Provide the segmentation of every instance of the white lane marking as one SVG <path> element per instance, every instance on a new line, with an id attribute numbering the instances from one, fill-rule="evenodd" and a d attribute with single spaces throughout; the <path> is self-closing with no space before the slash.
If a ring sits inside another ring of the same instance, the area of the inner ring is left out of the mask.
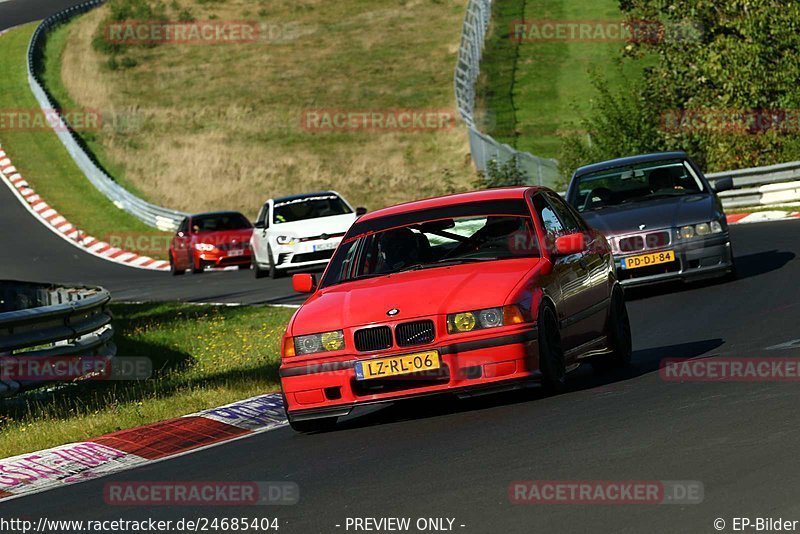
<path id="1" fill-rule="evenodd" d="M 771 346 L 766 348 L 766 350 L 779 350 L 796 349 L 800 349 L 800 339 L 797 339 L 789 341 L 783 343 Z"/>

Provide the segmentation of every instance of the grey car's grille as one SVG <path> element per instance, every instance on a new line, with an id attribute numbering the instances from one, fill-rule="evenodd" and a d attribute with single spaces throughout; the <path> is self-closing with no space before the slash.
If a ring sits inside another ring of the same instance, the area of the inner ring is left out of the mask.
<path id="1" fill-rule="evenodd" d="M 620 239 L 618 243 L 619 250 L 623 253 L 639 251 L 644 249 L 644 238 L 638 235 Z"/>
<path id="2" fill-rule="evenodd" d="M 669 230 L 663 230 L 644 234 L 639 234 L 620 238 L 617 243 L 618 251 L 623 254 L 645 250 L 656 249 L 662 248 L 667 246 L 672 242 Z"/>
<path id="3" fill-rule="evenodd" d="M 386 349 L 392 347 L 392 336 L 391 329 L 387 326 L 379 326 L 377 327 L 371 327 L 358 330 L 354 333 L 354 340 L 356 349 L 362 352 L 373 351 Z"/>
<path id="4" fill-rule="evenodd" d="M 433 321 L 429 320 L 418 321 L 398 324 L 395 330 L 395 335 L 398 346 L 408 346 L 425 344 L 433 341 L 435 337 L 435 329 Z"/>

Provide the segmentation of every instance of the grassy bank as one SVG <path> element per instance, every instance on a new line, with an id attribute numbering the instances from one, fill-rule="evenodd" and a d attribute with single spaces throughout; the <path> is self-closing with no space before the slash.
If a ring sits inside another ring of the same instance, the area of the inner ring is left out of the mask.
<path id="1" fill-rule="evenodd" d="M 482 74 L 478 90 L 480 105 L 488 117 L 487 130 L 494 137 L 519 149 L 543 157 L 558 157 L 561 134 L 580 131 L 580 120 L 589 110 L 596 91 L 591 83 L 591 73 L 596 72 L 607 79 L 611 88 L 620 87 L 625 77 L 639 76 L 643 65 L 630 62 L 620 63 L 620 51 L 626 44 L 621 41 L 569 40 L 538 40 L 531 38 L 516 42 L 509 33 L 512 22 L 524 20 L 537 25 L 547 21 L 579 22 L 622 21 L 618 0 L 498 0 L 493 7 L 493 20 L 482 64 Z"/>
<path id="2" fill-rule="evenodd" d="M 42 197 L 73 224 L 91 235 L 105 239 L 111 234 L 134 235 L 141 233 L 159 233 L 118 208 L 96 189 L 79 170 L 55 134 L 49 129 L 16 128 L 10 125 L 0 130 L 0 143 L 11 158 L 17 168 Z M 29 24 L 0 37 L 0 94 L 0 110 L 30 115 L 38 109 L 38 104 L 32 95 L 27 81 L 26 60 L 27 45 L 36 24 Z M 146 254 L 153 251 L 141 251 Z"/>
<path id="3" fill-rule="evenodd" d="M 87 382 L 60 387 L 46 392 L 30 392 L 4 402 L 0 418 L 0 458 L 94 437 L 107 433 L 191 413 L 278 389 L 279 344 L 280 338 L 293 310 L 273 307 L 221 307 L 161 303 L 157 304 L 112 304 L 118 356 L 147 356 L 153 360 L 154 376 L 150 380 L 138 382 Z"/>
<path id="4" fill-rule="evenodd" d="M 342 0 L 335 2 L 316 0 L 228 0 L 224 2 L 175 1 L 163 4 L 167 20 L 244 21 L 256 23 L 267 30 L 257 42 L 205 46 L 196 44 L 160 44 L 156 46 L 127 46 L 115 57 L 93 43 L 114 6 L 106 5 L 70 23 L 49 49 L 48 56 L 59 57 L 58 65 L 48 57 L 48 83 L 61 98 L 80 107 L 95 107 L 124 125 L 87 136 L 87 141 L 105 167 L 155 203 L 188 211 L 236 208 L 253 217 L 262 201 L 271 196 L 333 188 L 357 204 L 377 208 L 387 204 L 468 188 L 473 176 L 466 135 L 461 127 L 419 132 L 398 130 L 325 132 L 306 129 L 301 121 L 308 110 L 364 111 L 454 109 L 452 78 L 464 12 L 463 0 Z"/>

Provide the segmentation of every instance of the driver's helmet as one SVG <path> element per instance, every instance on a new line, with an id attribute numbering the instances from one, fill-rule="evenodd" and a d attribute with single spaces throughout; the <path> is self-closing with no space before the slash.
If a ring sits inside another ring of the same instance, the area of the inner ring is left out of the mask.
<path id="1" fill-rule="evenodd" d="M 380 235 L 378 243 L 378 265 L 376 270 L 379 272 L 390 272 L 416 263 L 419 258 L 419 243 L 416 236 L 413 231 L 408 228 L 399 228 L 386 231 Z"/>

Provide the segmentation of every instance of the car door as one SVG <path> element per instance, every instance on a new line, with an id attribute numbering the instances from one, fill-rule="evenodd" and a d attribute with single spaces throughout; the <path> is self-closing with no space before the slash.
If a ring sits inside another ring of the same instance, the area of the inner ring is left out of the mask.
<path id="1" fill-rule="evenodd" d="M 561 325 L 562 347 L 565 352 L 578 346 L 585 341 L 585 335 L 581 335 L 581 327 L 577 324 L 580 312 L 584 304 L 585 297 L 584 292 L 588 275 L 584 266 L 582 253 L 563 256 L 555 255 L 555 242 L 558 237 L 569 234 L 574 228 L 567 227 L 559 216 L 557 211 L 544 193 L 538 193 L 532 198 L 534 208 L 545 233 L 545 241 L 544 245 L 553 259 L 552 284 L 548 290 L 557 293 L 552 295 L 556 303 L 559 321 Z"/>
<path id="2" fill-rule="evenodd" d="M 177 269 L 186 269 L 189 265 L 189 233 L 188 231 L 190 219 L 187 217 L 182 220 L 174 237 L 173 238 L 173 258 Z"/>
<path id="3" fill-rule="evenodd" d="M 581 332 L 580 336 L 585 343 L 602 335 L 604 329 L 610 289 L 608 263 L 609 259 L 606 254 L 605 247 L 597 241 L 604 239 L 599 233 L 591 229 L 561 197 L 554 193 L 546 193 L 547 197 L 553 207 L 569 233 L 577 232 L 584 233 L 586 249 L 578 263 L 581 271 L 581 276 L 585 277 L 585 284 L 579 300 L 577 317 Z"/>
<path id="4" fill-rule="evenodd" d="M 268 263 L 268 229 L 270 222 L 270 202 L 268 201 L 262 206 L 255 223 L 255 227 L 253 233 L 252 243 L 253 249 L 257 263 L 264 264 Z"/>

